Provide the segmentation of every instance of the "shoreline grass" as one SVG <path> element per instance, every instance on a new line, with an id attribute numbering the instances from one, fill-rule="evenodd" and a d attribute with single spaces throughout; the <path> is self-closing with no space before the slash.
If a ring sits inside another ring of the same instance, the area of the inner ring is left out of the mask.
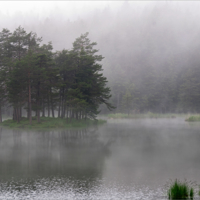
<path id="1" fill-rule="evenodd" d="M 155 113 L 147 112 L 149 113 L 144 113 L 132 114 L 128 114 L 130 115 L 123 113 L 118 113 L 112 114 L 108 114 L 108 118 L 113 119 L 133 119 L 148 118 L 173 118 L 186 116 L 186 114 L 181 114 L 167 113 L 165 114 Z"/>
<path id="2" fill-rule="evenodd" d="M 194 190 L 191 186 L 190 188 L 187 182 L 181 182 L 176 179 L 175 181 L 170 187 L 168 191 L 168 199 L 171 200 L 185 199 L 186 200 L 193 200 L 194 196 Z"/>
<path id="3" fill-rule="evenodd" d="M 193 115 L 187 118 L 186 119 L 185 121 L 192 122 L 196 122 L 200 121 L 200 115 Z"/>
<path id="4" fill-rule="evenodd" d="M 34 116 L 32 119 L 32 125 L 29 124 L 29 120 L 28 119 L 23 117 L 21 121 L 19 123 L 16 121 L 14 121 L 11 119 L 4 120 L 0 125 L 1 126 L 10 128 L 27 129 L 50 129 L 57 128 L 55 129 L 72 128 L 82 128 L 87 127 L 91 125 L 98 125 L 106 123 L 106 120 L 98 119 L 100 120 L 89 120 L 91 119 L 84 120 L 86 119 L 80 120 L 75 120 L 75 119 L 67 121 L 67 119 L 56 118 L 48 117 L 41 117 L 40 122 L 39 124 Z"/>

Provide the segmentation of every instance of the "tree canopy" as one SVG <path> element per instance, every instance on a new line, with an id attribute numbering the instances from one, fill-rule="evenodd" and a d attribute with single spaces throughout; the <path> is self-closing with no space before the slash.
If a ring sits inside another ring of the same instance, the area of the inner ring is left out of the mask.
<path id="1" fill-rule="evenodd" d="M 42 39 L 37 37 L 37 34 L 32 32 L 28 33 L 20 26 L 12 33 L 7 29 L 3 29 L 0 33 L 0 90 L 1 94 L 0 103 L 0 107 L 6 103 L 13 107 L 13 119 L 19 122 L 22 117 L 22 110 L 26 110 L 31 125 L 32 121 L 32 110 L 36 114 L 38 122 L 40 122 L 40 115 L 45 116 L 46 114 L 55 118 L 55 110 L 58 110 L 58 117 L 65 118 L 68 120 L 75 119 L 77 120 L 91 118 L 95 119 L 99 111 L 99 105 L 105 104 L 109 110 L 115 108 L 108 102 L 111 96 L 109 87 L 107 87 L 107 80 L 101 72 L 103 67 L 100 63 L 104 57 L 97 55 L 98 50 L 94 48 L 97 43 L 89 41 L 88 33 L 83 34 L 74 41 L 72 49 L 53 52 L 53 47 L 51 43 L 41 45 Z"/>

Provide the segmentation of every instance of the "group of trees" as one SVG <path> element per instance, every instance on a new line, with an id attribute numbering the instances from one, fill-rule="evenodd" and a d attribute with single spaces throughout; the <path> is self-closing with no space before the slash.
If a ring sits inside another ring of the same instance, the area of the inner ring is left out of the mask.
<path id="1" fill-rule="evenodd" d="M 3 29 L 0 33 L 0 112 L 0 121 L 2 121 L 1 106 L 12 106 L 13 110 L 13 119 L 19 122 L 22 117 L 22 110 L 26 110 L 31 125 L 32 122 L 32 111 L 35 111 L 39 123 L 40 121 L 40 115 L 45 116 L 45 115 L 55 117 L 55 111 L 56 109 L 59 117 L 71 120 L 73 118 L 78 119 L 95 118 L 99 111 L 98 110 L 99 105 L 103 103 L 110 109 L 114 108 L 108 101 L 111 96 L 110 89 L 106 86 L 107 80 L 101 72 L 103 68 L 99 62 L 104 58 L 100 55 L 95 54 L 99 51 L 93 48 L 97 44 L 89 40 L 87 32 L 75 40 L 72 50 L 65 50 L 53 52 L 53 48 L 51 43 L 41 45 L 42 39 L 38 37 L 36 33 L 32 32 L 27 33 L 20 25 L 13 33 L 7 29 Z"/>

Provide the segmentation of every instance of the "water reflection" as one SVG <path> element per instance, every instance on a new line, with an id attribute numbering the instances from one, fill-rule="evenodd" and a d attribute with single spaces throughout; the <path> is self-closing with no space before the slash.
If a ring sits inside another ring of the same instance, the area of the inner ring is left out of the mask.
<path id="1" fill-rule="evenodd" d="M 200 167 L 200 156 L 199 158 L 200 147 L 199 143 L 200 139 L 200 129 L 192 126 L 183 119 L 143 119 L 139 120 L 115 120 L 109 122 L 106 127 L 101 127 L 102 138 L 108 137 L 115 138 L 116 142 L 110 146 L 111 155 L 106 164 L 106 169 L 104 175 L 108 180 L 120 182 L 124 185 L 133 185 L 138 184 L 143 185 L 147 185 L 151 188 L 156 188 L 164 185 L 169 179 L 173 180 L 177 178 L 182 180 L 186 179 L 190 181 L 195 181 L 200 184 L 200 175 L 199 171 Z M 104 131 L 109 130 L 106 134 Z"/>
<path id="2" fill-rule="evenodd" d="M 0 129 L 0 199 L 12 198 L 17 196 L 17 199 L 108 199 L 141 199 L 145 200 L 156 199 L 166 199 L 166 189 L 165 184 L 171 179 L 185 179 L 200 183 L 200 160 L 199 155 L 200 149 L 199 140 L 200 142 L 199 126 L 193 126 L 182 119 L 142 119 L 138 120 L 110 120 L 107 124 L 97 127 L 92 127 L 88 129 L 80 129 L 52 131 L 25 131 Z"/>
<path id="3" fill-rule="evenodd" d="M 0 144 L 0 177 L 6 180 L 28 178 L 48 178 L 57 176 L 60 177 L 64 177 L 76 180 L 83 180 L 87 178 L 87 180 L 94 180 L 102 178 L 102 172 L 104 165 L 105 159 L 109 154 L 108 146 L 99 141 L 97 133 L 98 129 L 94 127 L 89 129 L 60 130 L 58 131 L 40 131 L 34 132 L 30 131 L 10 130 L 4 130 L 0 132 L 1 137 Z M 85 184 L 86 188 L 90 183 L 89 182 Z"/>

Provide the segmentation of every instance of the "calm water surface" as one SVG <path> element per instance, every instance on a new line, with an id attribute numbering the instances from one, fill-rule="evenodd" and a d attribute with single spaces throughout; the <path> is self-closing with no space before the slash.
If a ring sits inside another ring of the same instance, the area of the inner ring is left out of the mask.
<path id="1" fill-rule="evenodd" d="M 0 134 L 0 199 L 109 199 L 129 199 L 140 200 L 167 199 L 166 193 L 169 183 L 177 178 L 181 180 L 185 179 L 192 182 L 195 188 L 200 182 L 200 123 L 187 123 L 182 119 L 177 118 L 175 119 L 148 119 L 126 120 L 108 120 L 107 124 L 97 127 L 92 127 L 84 129 L 41 131 L 25 131 L 1 129 Z"/>

